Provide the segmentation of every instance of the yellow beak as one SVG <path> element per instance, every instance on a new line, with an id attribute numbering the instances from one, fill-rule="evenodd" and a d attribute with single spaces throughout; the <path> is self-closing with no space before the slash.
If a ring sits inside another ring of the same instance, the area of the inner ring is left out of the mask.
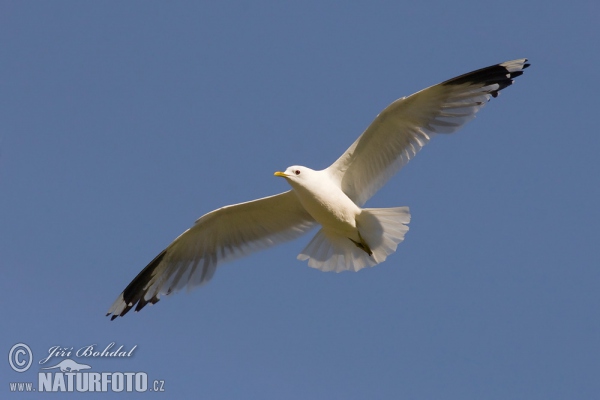
<path id="1" fill-rule="evenodd" d="M 274 176 L 283 177 L 284 177 L 284 178 L 288 176 L 288 175 L 283 172 L 278 171 L 274 173 Z"/>

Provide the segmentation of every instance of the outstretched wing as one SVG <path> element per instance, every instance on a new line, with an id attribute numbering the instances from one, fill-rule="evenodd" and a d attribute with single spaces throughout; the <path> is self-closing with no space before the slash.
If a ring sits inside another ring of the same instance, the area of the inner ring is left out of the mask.
<path id="1" fill-rule="evenodd" d="M 517 59 L 474 71 L 443 82 L 420 91 L 408 97 L 401 98 L 393 102 L 380 113 L 366 130 L 350 147 L 345 153 L 328 168 L 331 174 L 339 180 L 342 190 L 360 207 L 379 189 L 429 141 L 435 133 L 452 133 L 474 118 L 476 113 L 493 97 L 497 97 L 499 91 L 511 85 L 514 78 L 520 76 L 529 65 L 526 59 Z"/>
<path id="2" fill-rule="evenodd" d="M 315 225 L 314 219 L 306 212 L 293 192 L 288 191 L 280 194 L 248 202 L 222 207 L 199 218 L 193 226 L 178 237 L 137 275 L 116 300 L 107 313 L 114 318 L 125 315 L 132 307 L 136 306 L 135 311 L 139 311 L 148 303 L 157 303 L 161 295 L 166 295 L 179 290 L 185 286 L 189 288 L 200 285 L 211 279 L 217 267 L 221 263 L 298 237 Z"/>

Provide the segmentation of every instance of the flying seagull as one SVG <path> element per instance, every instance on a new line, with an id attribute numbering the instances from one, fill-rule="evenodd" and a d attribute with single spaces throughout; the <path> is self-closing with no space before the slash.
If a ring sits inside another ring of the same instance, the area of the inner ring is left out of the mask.
<path id="1" fill-rule="evenodd" d="M 211 279 L 219 264 L 300 236 L 319 224 L 321 228 L 297 258 L 308 261 L 308 266 L 324 271 L 356 271 L 379 264 L 394 252 L 408 230 L 410 215 L 408 207 L 382 208 L 361 208 L 370 198 L 437 133 L 453 133 L 474 117 L 476 113 L 493 97 L 497 97 L 500 91 L 513 83 L 513 78 L 520 76 L 529 65 L 526 59 L 518 59 L 483 68 L 454 78 L 394 101 L 381 112 L 357 140 L 329 167 L 319 171 L 301 166 L 290 166 L 283 172 L 275 172 L 275 176 L 285 178 L 293 189 L 276 195 L 238 204 L 226 206 L 205 214 L 161 252 L 138 274 L 118 297 L 107 313 L 112 319 L 124 315 L 135 306 L 135 311 L 140 311 L 146 304 L 158 302 L 161 295 L 167 295 L 186 287 L 190 288 L 203 284 Z"/>

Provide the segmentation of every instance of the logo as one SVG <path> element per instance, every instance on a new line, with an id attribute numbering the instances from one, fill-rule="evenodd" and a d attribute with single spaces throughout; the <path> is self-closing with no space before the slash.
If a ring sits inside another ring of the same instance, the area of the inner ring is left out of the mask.
<path id="1" fill-rule="evenodd" d="M 151 391 L 164 392 L 164 380 L 150 380 L 147 373 L 142 371 L 134 372 L 107 371 L 97 372 L 92 368 L 94 358 L 115 359 L 131 358 L 138 345 L 128 348 L 123 345 L 116 347 L 116 343 L 112 342 L 106 346 L 100 347 L 96 344 L 88 345 L 78 348 L 73 347 L 53 346 L 48 349 L 47 355 L 38 361 L 37 386 L 32 382 L 9 382 L 10 392 L 144 392 Z M 25 372 L 31 368 L 34 357 L 31 348 L 23 343 L 17 343 L 10 349 L 8 360 L 11 367 L 14 371 L 21 373 Z"/>
<path id="2" fill-rule="evenodd" d="M 80 364 L 70 359 L 65 359 L 56 365 L 51 367 L 41 368 L 44 369 L 49 369 L 60 368 L 61 373 L 62 372 L 78 372 L 83 369 L 83 370 L 92 368 L 88 365 L 84 364 Z"/>

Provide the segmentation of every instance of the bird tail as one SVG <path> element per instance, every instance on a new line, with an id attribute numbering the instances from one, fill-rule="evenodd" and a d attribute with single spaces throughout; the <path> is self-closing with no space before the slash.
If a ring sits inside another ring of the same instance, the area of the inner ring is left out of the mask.
<path id="1" fill-rule="evenodd" d="M 308 265 L 319 270 L 340 272 L 346 270 L 357 271 L 365 267 L 371 267 L 382 262 L 395 251 L 399 243 L 403 241 L 405 235 L 409 228 L 407 225 L 410 221 L 410 215 L 408 207 L 397 207 L 395 208 L 369 208 L 363 209 L 361 214 L 357 218 L 357 225 L 363 242 L 359 243 L 335 233 L 321 229 L 317 233 L 297 258 L 301 260 L 308 260 Z"/>

